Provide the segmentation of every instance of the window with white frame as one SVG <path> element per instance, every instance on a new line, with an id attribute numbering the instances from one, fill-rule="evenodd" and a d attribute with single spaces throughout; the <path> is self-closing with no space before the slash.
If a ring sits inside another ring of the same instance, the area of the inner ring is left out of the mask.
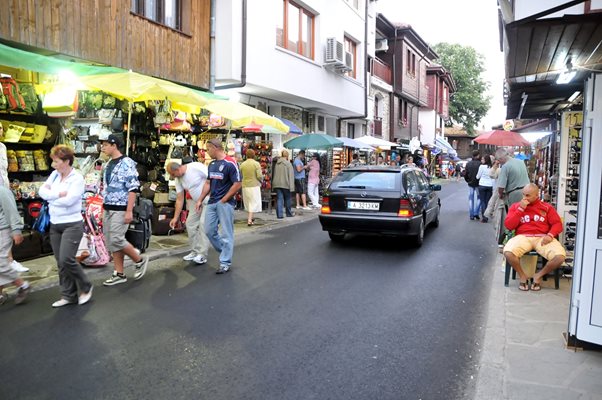
<path id="1" fill-rule="evenodd" d="M 309 11 L 291 0 L 282 0 L 277 2 L 279 8 L 278 15 L 278 19 L 276 31 L 277 45 L 291 51 L 301 55 L 310 59 L 314 59 L 314 44 L 315 16 Z"/>

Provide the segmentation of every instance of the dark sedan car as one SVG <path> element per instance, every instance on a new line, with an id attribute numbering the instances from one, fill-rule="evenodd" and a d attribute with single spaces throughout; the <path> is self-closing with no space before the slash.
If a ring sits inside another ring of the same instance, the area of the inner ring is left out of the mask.
<path id="1" fill-rule="evenodd" d="M 428 225 L 439 226 L 440 200 L 435 191 L 441 190 L 441 186 L 430 184 L 424 172 L 415 167 L 359 166 L 344 169 L 335 177 L 325 193 L 319 219 L 324 231 L 328 231 L 331 240 L 335 241 L 342 240 L 346 233 L 374 234 L 411 237 L 415 245 L 419 246 L 423 243 L 425 229 Z"/>

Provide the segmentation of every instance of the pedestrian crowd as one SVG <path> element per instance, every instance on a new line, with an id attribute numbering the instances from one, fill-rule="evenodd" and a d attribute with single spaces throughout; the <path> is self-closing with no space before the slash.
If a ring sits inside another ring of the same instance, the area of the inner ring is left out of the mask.
<path id="1" fill-rule="evenodd" d="M 237 161 L 225 154 L 221 140 L 213 139 L 208 142 L 207 151 L 213 160 L 207 168 L 203 163 L 193 162 L 183 165 L 173 161 L 166 166 L 167 171 L 175 182 L 177 194 L 174 217 L 169 224 L 173 227 L 179 219 L 187 195 L 189 212 L 186 221 L 191 251 L 183 260 L 206 264 L 209 244 L 219 253 L 219 267 L 216 274 L 226 274 L 231 268 L 234 246 L 234 218 L 235 196 L 241 188 L 243 179 Z M 82 215 L 82 196 L 85 190 L 84 179 L 81 173 L 73 167 L 75 153 L 73 149 L 65 145 L 56 145 L 50 150 L 53 170 L 40 189 L 39 194 L 48 204 L 50 242 L 59 272 L 60 298 L 51 305 L 55 308 L 75 304 L 84 305 L 92 298 L 93 288 L 76 256 L 84 233 L 84 219 Z M 123 264 L 126 256 L 132 260 L 135 268 L 133 278 L 138 281 L 145 275 L 149 261 L 148 256 L 142 254 L 125 238 L 129 225 L 134 219 L 134 208 L 140 187 L 135 161 L 121 153 L 124 143 L 120 136 L 112 134 L 101 142 L 101 152 L 109 158 L 102 174 L 103 186 L 103 230 L 106 247 L 112 255 L 114 270 L 109 278 L 103 282 L 103 286 L 113 286 L 127 282 Z M 0 304 L 8 300 L 1 287 L 13 283 L 18 289 L 14 301 L 18 305 L 24 302 L 31 288 L 28 282 L 20 278 L 10 259 L 12 247 L 23 243 L 23 227 L 14 196 L 8 187 L 8 179 L 0 172 L 0 300 Z M 245 201 L 247 210 L 250 214 L 249 223 L 253 221 L 252 212 L 261 211 L 261 198 L 257 196 L 257 183 L 261 178 L 261 170 L 250 161 L 242 166 L 244 172 L 253 176 L 245 176 L 245 187 L 250 189 Z"/>

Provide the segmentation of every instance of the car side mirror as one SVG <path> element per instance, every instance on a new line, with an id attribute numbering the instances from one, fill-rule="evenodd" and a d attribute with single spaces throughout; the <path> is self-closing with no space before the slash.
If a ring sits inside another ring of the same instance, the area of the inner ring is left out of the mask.
<path id="1" fill-rule="evenodd" d="M 441 189 L 441 185 L 439 184 L 431 184 L 430 186 L 431 190 L 436 191 L 440 191 Z"/>

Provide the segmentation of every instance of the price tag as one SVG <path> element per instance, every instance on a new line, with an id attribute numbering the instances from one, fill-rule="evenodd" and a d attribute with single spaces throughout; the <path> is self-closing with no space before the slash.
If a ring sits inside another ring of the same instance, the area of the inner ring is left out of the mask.
<path id="1" fill-rule="evenodd" d="M 156 191 L 157 187 L 158 186 L 154 183 L 153 182 L 150 186 L 150 190 L 155 191 Z"/>

